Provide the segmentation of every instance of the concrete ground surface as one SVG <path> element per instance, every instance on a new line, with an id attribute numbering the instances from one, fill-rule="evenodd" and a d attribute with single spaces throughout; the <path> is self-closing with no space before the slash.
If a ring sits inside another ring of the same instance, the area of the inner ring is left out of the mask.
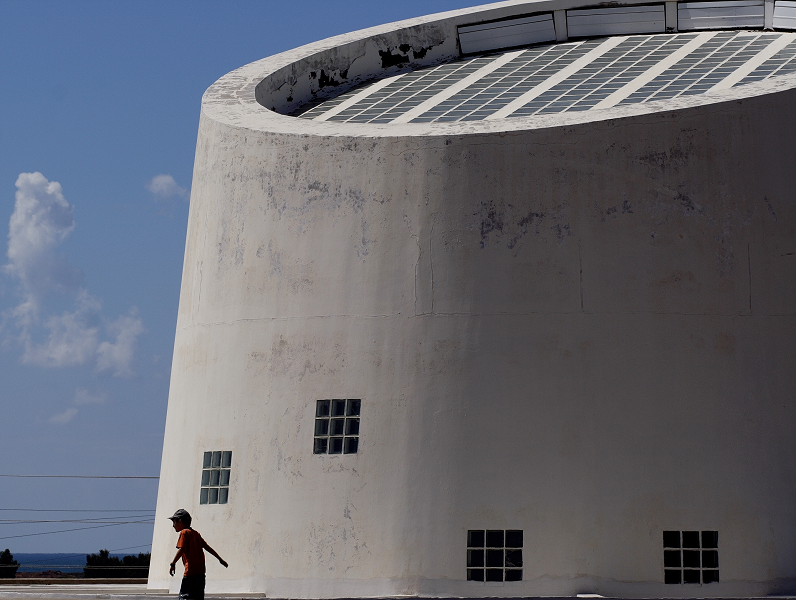
<path id="1" fill-rule="evenodd" d="M 170 594 L 165 590 L 148 590 L 144 584 L 92 584 L 78 585 L 42 584 L 18 585 L 11 586 L 0 586 L 0 600 L 100 600 L 146 600 L 176 598 L 177 594 Z M 266 598 L 264 594 L 207 594 L 205 600 L 217 600 L 259 598 Z M 594 595 L 581 595 L 574 597 L 518 598 L 514 600 L 574 600 L 582 598 L 589 598 L 606 600 L 621 600 L 616 598 Z M 765 600 L 796 600 L 796 596 L 768 596 L 756 598 L 725 598 L 712 600 Z M 688 598 L 679 598 L 676 600 L 697 600 L 699 596 Z M 640 598 L 623 598 L 622 600 L 644 600 Z M 657 599 L 661 600 L 675 600 L 673 599 Z"/>

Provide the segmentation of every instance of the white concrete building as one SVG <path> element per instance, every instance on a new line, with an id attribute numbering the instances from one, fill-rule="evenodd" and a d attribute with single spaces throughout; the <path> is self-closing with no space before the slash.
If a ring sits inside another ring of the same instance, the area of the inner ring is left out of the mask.
<path id="1" fill-rule="evenodd" d="M 209 560 L 209 591 L 256 592 L 287 598 L 402 596 L 447 597 L 518 597 L 588 593 L 628 597 L 743 596 L 796 592 L 796 3 L 790 0 L 656 1 L 587 4 L 578 0 L 511 1 L 396 23 L 333 38 L 246 65 L 220 79 L 205 93 L 200 126 L 158 504 L 149 587 L 177 589 L 167 573 L 175 538 L 165 519 L 181 506 L 192 512 L 196 526 L 231 564 L 227 571 Z"/>

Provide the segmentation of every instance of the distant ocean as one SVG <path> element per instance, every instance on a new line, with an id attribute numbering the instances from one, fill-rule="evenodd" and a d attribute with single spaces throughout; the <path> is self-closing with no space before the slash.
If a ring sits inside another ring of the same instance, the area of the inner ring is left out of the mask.
<path id="1" fill-rule="evenodd" d="M 17 573 L 27 572 L 60 571 L 64 573 L 82 573 L 84 567 L 86 563 L 86 557 L 88 553 L 14 553 L 14 559 L 20 563 L 20 567 Z M 123 557 L 127 554 L 112 553 L 111 556 Z"/>

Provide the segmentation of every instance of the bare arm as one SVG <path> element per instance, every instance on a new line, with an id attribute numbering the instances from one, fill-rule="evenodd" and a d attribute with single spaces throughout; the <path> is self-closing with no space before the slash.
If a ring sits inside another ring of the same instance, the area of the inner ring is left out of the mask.
<path id="1" fill-rule="evenodd" d="M 219 560 L 220 564 L 226 568 L 228 567 L 228 563 L 222 558 L 220 556 L 216 551 L 205 542 L 204 545 L 204 549 L 212 555 Z"/>
<path id="2" fill-rule="evenodd" d="M 183 554 L 183 550 L 182 548 L 178 548 L 177 552 L 173 560 L 170 564 L 170 570 L 169 572 L 171 576 L 173 576 L 175 572 L 175 566 L 177 561 L 181 558 Z"/>

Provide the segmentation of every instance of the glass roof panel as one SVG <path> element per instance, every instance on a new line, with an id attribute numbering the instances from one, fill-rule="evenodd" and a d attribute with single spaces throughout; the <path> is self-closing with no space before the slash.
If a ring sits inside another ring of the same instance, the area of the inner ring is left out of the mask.
<path id="1" fill-rule="evenodd" d="M 796 72 L 796 34 L 779 32 L 715 31 L 688 33 L 626 36 L 543 45 L 505 53 L 474 57 L 402 74 L 365 84 L 333 98 L 307 105 L 295 115 L 301 118 L 326 121 L 366 123 L 445 122 L 484 120 L 597 109 L 704 93 Z"/>

